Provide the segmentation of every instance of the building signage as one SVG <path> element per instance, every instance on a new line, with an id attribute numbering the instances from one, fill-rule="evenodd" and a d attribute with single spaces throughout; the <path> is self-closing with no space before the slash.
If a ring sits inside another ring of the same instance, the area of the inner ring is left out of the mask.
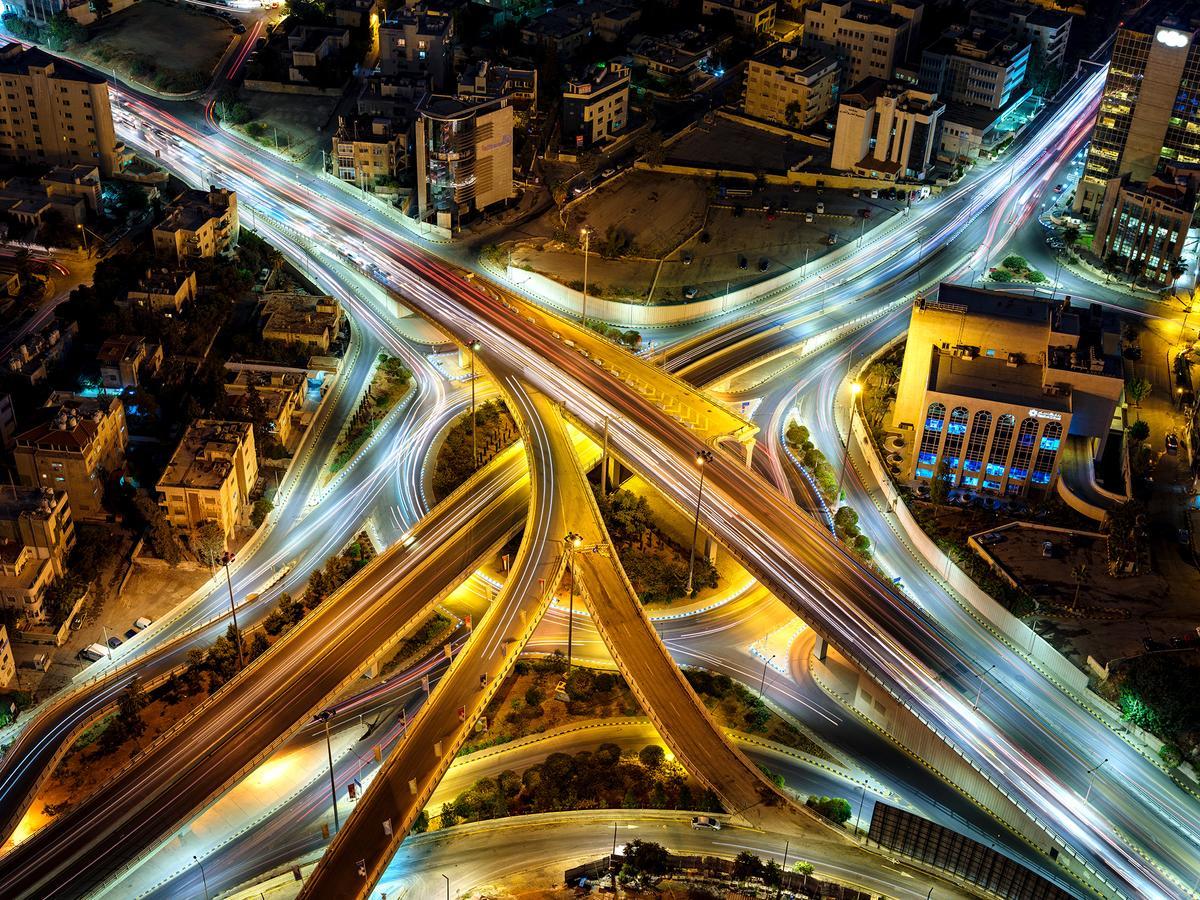
<path id="1" fill-rule="evenodd" d="M 1034 409 L 1030 409 L 1029 412 L 1030 417 L 1041 419 L 1057 421 L 1061 421 L 1062 417 L 1060 413 L 1043 411 Z"/>
<path id="2" fill-rule="evenodd" d="M 1155 37 L 1156 41 L 1168 47 L 1177 48 L 1181 48 L 1186 46 L 1190 43 L 1190 39 L 1188 35 L 1182 32 L 1168 28 L 1161 28 L 1157 30 Z"/>

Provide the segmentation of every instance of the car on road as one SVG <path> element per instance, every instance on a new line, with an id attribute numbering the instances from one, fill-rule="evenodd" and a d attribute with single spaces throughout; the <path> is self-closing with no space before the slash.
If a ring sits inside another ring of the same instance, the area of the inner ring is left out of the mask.
<path id="1" fill-rule="evenodd" d="M 1062 193 L 1065 189 L 1064 184 L 1056 184 L 1054 188 L 1055 193 Z"/>
<path id="2" fill-rule="evenodd" d="M 604 178 L 609 178 L 616 174 L 616 169 L 612 167 L 604 168 L 601 173 Z"/>
<path id="3" fill-rule="evenodd" d="M 682 253 L 681 260 L 682 264 L 686 266 L 691 264 L 694 258 L 693 254 L 689 252 Z"/>
<path id="4" fill-rule="evenodd" d="M 710 816 L 693 816 L 691 822 L 691 827 L 698 830 L 700 829 L 721 830 L 721 825 L 720 821 Z"/>
<path id="5" fill-rule="evenodd" d="M 1054 553 L 1054 544 L 1050 541 L 1043 541 L 1041 548 L 1041 554 L 1043 558 L 1052 558 Z"/>
<path id="6" fill-rule="evenodd" d="M 824 214 L 825 210 L 825 205 L 823 201 L 819 201 L 816 205 L 816 213 L 820 214 Z"/>
<path id="7" fill-rule="evenodd" d="M 805 223 L 812 223 L 814 220 L 814 214 L 811 212 L 805 212 Z"/>
<path id="8" fill-rule="evenodd" d="M 1174 455 L 1178 452 L 1179 442 L 1177 435 L 1173 433 L 1170 433 L 1166 435 L 1165 441 L 1166 451 L 1170 454 Z"/>
<path id="9" fill-rule="evenodd" d="M 879 191 L 876 189 L 872 189 L 870 192 L 870 199 L 879 199 Z"/>
<path id="10" fill-rule="evenodd" d="M 859 213 L 860 217 L 865 220 L 871 218 L 871 210 L 868 208 L 860 208 Z"/>
<path id="11" fill-rule="evenodd" d="M 82 613 L 74 617 L 71 623 L 71 630 L 79 630 L 83 626 L 84 618 Z"/>

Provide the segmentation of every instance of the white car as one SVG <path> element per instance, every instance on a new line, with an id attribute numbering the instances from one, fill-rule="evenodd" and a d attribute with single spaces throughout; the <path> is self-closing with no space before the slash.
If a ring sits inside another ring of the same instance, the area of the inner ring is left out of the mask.
<path id="1" fill-rule="evenodd" d="M 710 816 L 694 816 L 691 821 L 691 827 L 698 830 L 700 829 L 721 830 L 721 825 L 720 821 Z"/>

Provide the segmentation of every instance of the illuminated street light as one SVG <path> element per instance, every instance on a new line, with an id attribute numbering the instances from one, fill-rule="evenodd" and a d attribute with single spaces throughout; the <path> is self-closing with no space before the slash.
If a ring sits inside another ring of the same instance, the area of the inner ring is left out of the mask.
<path id="1" fill-rule="evenodd" d="M 857 403 L 857 398 L 863 388 L 860 383 L 854 382 L 850 384 L 851 402 L 849 425 L 845 442 L 843 460 L 838 482 L 836 495 L 839 501 L 842 497 L 842 490 L 849 454 L 849 449 Z"/>
<path id="2" fill-rule="evenodd" d="M 695 554 L 700 511 L 704 481 L 704 466 L 713 459 L 713 452 L 705 449 L 698 451 L 695 461 L 699 469 L 698 489 L 693 532 L 690 555 L 688 580 L 685 594 L 689 596 L 693 595 Z"/>
<path id="3" fill-rule="evenodd" d="M 470 356 L 471 408 L 472 463 L 472 471 L 475 471 L 478 467 L 476 436 L 476 405 L 475 360 L 477 352 L 481 349 L 482 345 L 478 340 L 471 340 L 468 345 L 471 352 Z"/>
<path id="4" fill-rule="evenodd" d="M 314 716 L 314 721 L 323 721 L 327 748 L 331 794 L 333 804 L 334 822 L 334 831 L 335 835 L 340 829 L 340 823 L 337 804 L 336 784 L 335 779 L 330 740 L 329 722 L 336 713 L 336 709 L 326 709 Z"/>
<path id="5" fill-rule="evenodd" d="M 564 539 L 564 546 L 568 553 L 568 571 L 571 577 L 570 584 L 568 622 L 568 634 L 567 673 L 569 676 L 572 666 L 573 642 L 573 606 L 575 594 L 575 574 L 571 564 L 574 553 L 582 547 L 583 541 L 582 536 L 573 532 L 569 532 Z"/>
<path id="6" fill-rule="evenodd" d="M 1087 773 L 1089 777 L 1088 787 L 1085 796 L 1085 803 L 1090 801 L 1090 793 L 1094 784 L 1094 774 L 1109 761 L 1107 757 L 1105 759 L 1095 766 L 1087 770 Z"/>
<path id="7" fill-rule="evenodd" d="M 236 617 L 236 608 L 229 569 L 230 564 L 235 561 L 236 556 L 226 551 L 219 560 L 225 571 L 229 596 L 235 645 L 237 650 L 238 666 L 239 673 L 244 667 L 241 636 Z"/>
<path id="8" fill-rule="evenodd" d="M 586 329 L 587 325 L 586 305 L 587 301 L 588 258 L 590 240 L 590 231 L 587 227 L 583 227 L 580 231 L 581 237 L 583 241 L 583 253 L 584 257 L 583 274 L 582 304 L 581 313 L 581 323 Z"/>

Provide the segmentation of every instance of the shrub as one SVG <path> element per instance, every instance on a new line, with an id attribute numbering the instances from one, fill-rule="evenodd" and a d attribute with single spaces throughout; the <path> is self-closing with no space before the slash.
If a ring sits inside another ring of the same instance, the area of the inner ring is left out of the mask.
<path id="1" fill-rule="evenodd" d="M 809 795 L 805 804 L 819 814 L 839 825 L 845 824 L 852 817 L 852 811 L 849 802 L 842 798 L 832 798 L 824 796 Z"/>

